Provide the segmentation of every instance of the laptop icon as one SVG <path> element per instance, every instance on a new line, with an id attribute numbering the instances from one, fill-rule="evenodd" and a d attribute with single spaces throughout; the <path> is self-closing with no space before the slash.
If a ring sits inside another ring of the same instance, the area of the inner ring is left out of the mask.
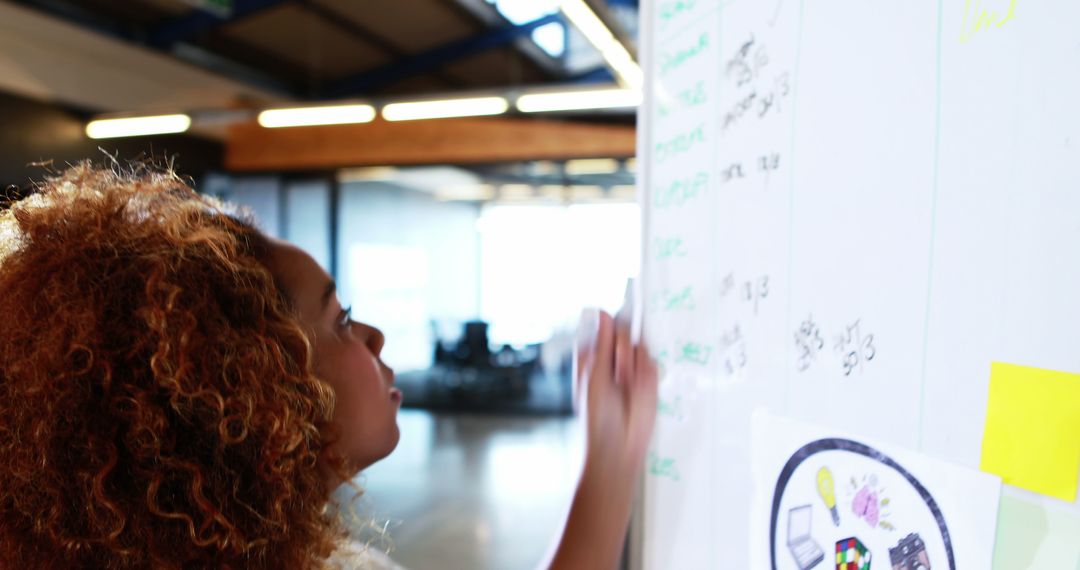
<path id="1" fill-rule="evenodd" d="M 792 508 L 789 512 L 787 544 L 799 570 L 806 570 L 812 568 L 824 560 L 824 552 L 816 542 L 810 537 L 811 525 L 811 505 L 807 505 Z"/>

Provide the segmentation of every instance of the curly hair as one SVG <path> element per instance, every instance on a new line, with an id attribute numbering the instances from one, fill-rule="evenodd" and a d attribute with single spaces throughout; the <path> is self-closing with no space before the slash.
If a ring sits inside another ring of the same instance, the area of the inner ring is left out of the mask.
<path id="1" fill-rule="evenodd" d="M 308 568 L 321 566 L 344 532 L 326 509 L 330 490 L 316 463 L 325 451 L 334 402 L 332 388 L 311 373 L 311 345 L 266 265 L 269 241 L 221 203 L 199 195 L 172 171 L 143 167 L 104 169 L 82 162 L 48 179 L 0 215 L 0 568 L 177 568 L 212 567 Z"/>

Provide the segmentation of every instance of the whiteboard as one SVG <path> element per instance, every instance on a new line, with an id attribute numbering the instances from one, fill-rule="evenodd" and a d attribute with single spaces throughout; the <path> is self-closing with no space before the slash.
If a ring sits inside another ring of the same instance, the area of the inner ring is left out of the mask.
<path id="1" fill-rule="evenodd" d="M 643 232 L 642 310 L 646 337 L 661 363 L 661 397 L 656 433 L 648 455 L 641 515 L 640 561 L 649 569 L 748 568 L 751 416 L 756 409 L 885 442 L 966 468 L 979 468 L 991 361 L 1007 362 L 1080 373 L 1080 347 L 1073 327 L 1080 319 L 1080 84 L 1080 3 L 1071 0 L 950 0 L 906 2 L 875 0 L 646 0 L 642 5 L 641 59 L 646 75 L 645 101 L 639 112 L 639 155 Z M 1060 529 L 1080 529 L 1080 506 L 1007 486 L 1003 493 L 1046 514 L 1051 523 L 1033 561 L 1073 569 L 1080 556 Z M 1010 521 L 999 519 L 999 543 Z"/>

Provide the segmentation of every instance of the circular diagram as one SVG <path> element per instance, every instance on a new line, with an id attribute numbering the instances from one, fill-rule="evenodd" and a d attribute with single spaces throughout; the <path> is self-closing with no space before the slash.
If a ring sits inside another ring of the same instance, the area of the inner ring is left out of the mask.
<path id="1" fill-rule="evenodd" d="M 803 570 L 833 568 L 840 570 L 870 570 L 872 562 L 875 569 L 909 570 L 955 570 L 953 549 L 944 516 L 930 493 L 916 478 L 890 457 L 862 443 L 842 438 L 826 438 L 808 443 L 794 453 L 781 470 L 774 490 L 771 513 L 770 557 L 773 570 Z"/>

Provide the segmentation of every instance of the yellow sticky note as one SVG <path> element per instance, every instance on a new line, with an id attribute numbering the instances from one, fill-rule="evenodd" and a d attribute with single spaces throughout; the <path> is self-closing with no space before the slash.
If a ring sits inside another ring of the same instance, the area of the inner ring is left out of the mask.
<path id="1" fill-rule="evenodd" d="M 981 470 L 1001 476 L 1004 483 L 1071 502 L 1075 501 L 1080 470 L 1080 375 L 996 362 L 991 367 L 989 395 L 980 466 Z"/>

